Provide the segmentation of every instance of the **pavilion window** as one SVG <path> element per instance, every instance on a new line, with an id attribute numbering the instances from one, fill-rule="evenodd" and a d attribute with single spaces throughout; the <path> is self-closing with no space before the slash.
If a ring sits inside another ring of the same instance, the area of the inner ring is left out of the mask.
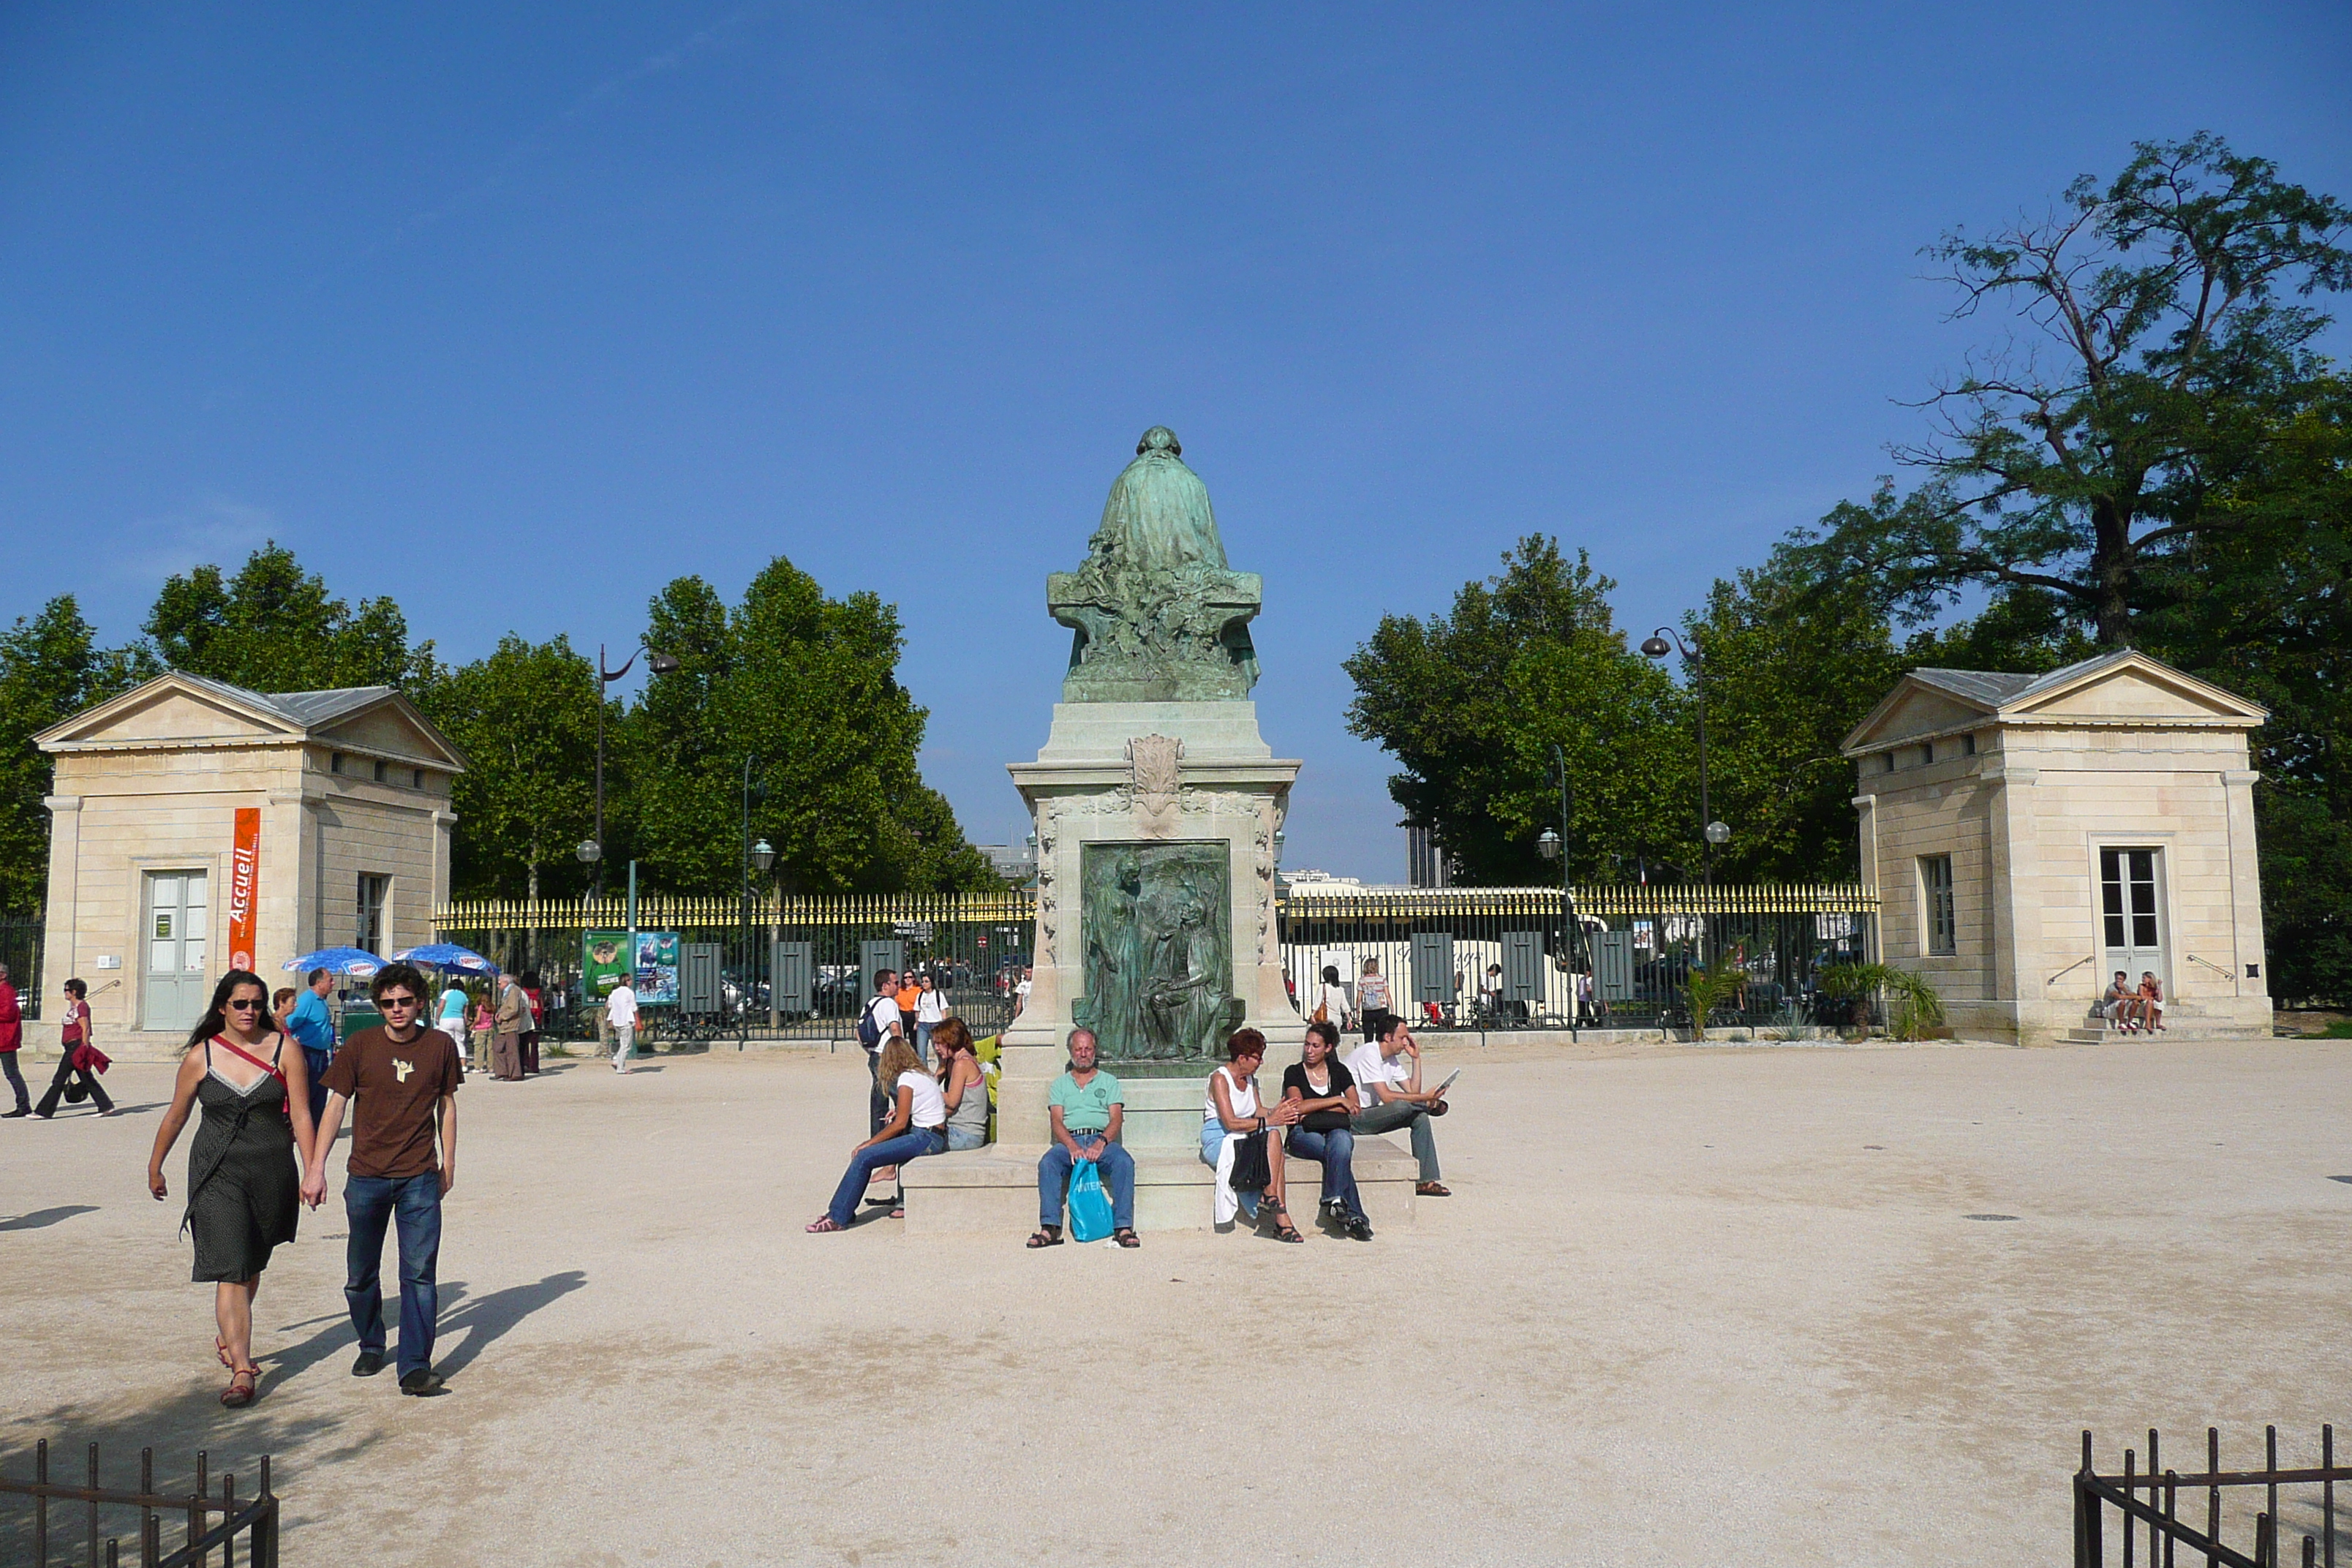
<path id="1" fill-rule="evenodd" d="M 1948 854 L 1920 858 L 1921 879 L 1927 952 L 1932 955 L 1954 955 L 1957 952 L 1957 927 L 1952 861 Z"/>

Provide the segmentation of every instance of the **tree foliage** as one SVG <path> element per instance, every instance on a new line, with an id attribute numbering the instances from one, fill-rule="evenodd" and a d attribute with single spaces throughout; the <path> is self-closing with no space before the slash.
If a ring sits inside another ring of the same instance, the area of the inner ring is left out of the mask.
<path id="1" fill-rule="evenodd" d="M 2336 201 L 2280 180 L 2272 162 L 2234 154 L 2217 136 L 2145 144 L 2112 183 L 2078 179 L 2052 215 L 1974 237 L 1958 230 L 1929 249 L 1959 292 L 1958 317 L 2005 306 L 2015 315 L 2015 333 L 1975 358 L 1964 377 L 1931 396 L 1937 436 L 1897 455 L 1927 475 L 1919 489 L 1835 510 L 1810 543 L 1824 580 L 1858 573 L 1874 579 L 1890 605 L 1916 622 L 1950 605 L 1965 586 L 2052 595 L 2106 647 L 2131 641 L 2142 619 L 2197 595 L 2200 553 L 2263 528 L 2262 516 L 2230 499 L 2275 460 L 2326 376 L 2311 344 L 2328 319 L 2295 300 L 2352 283 L 2352 254 L 2339 245 L 2349 214 Z"/>
<path id="2" fill-rule="evenodd" d="M 292 552 L 272 541 L 252 553 L 232 578 L 216 565 L 204 564 L 165 581 L 144 626 L 153 656 L 163 666 L 269 693 L 379 685 L 405 688 L 433 672 L 432 644 L 411 647 L 405 616 L 389 595 L 364 600 L 355 606 L 330 594 L 321 576 L 304 571 Z"/>
<path id="3" fill-rule="evenodd" d="M 1463 585 L 1449 615 L 1423 620 L 1389 615 L 1345 665 L 1358 690 L 1348 717 L 1351 733 L 1378 742 L 1402 765 L 1390 790 L 1410 822 L 1429 826 L 1468 883 L 1541 883 L 1559 874 L 1537 855 L 1537 837 L 1560 819 L 1553 747 L 1564 754 L 1573 797 L 1567 866 L 1579 878 L 1603 874 L 1622 858 L 1687 858 L 1697 834 L 1686 813 L 1679 813 L 1688 748 L 1669 739 L 1680 725 L 1683 700 L 1668 676 L 1627 647 L 1608 600 L 1614 583 L 1596 574 L 1582 552 L 1571 562 L 1552 538 L 1532 534 L 1504 556 L 1500 575 Z"/>
<path id="4" fill-rule="evenodd" d="M 460 896 L 509 890 L 535 898 L 580 889 L 588 874 L 573 854 L 577 843 L 593 836 L 598 686 L 593 668 L 562 636 L 539 645 L 509 633 L 488 656 L 420 685 L 411 696 L 467 756 L 469 767 L 454 781 L 452 804 L 458 820 L 452 845 L 452 883 Z"/>
<path id="5" fill-rule="evenodd" d="M 101 650 L 71 594 L 50 598 L 35 617 L 20 617 L 0 638 L 0 911 L 28 912 L 39 910 L 45 900 L 50 821 L 43 799 L 50 793 L 53 764 L 33 743 L 34 735 L 120 692 L 152 673 L 140 649 Z"/>
<path id="6" fill-rule="evenodd" d="M 832 600 L 808 574 L 779 556 L 751 581 L 740 604 L 731 608 L 700 578 L 677 578 L 651 601 L 646 644 L 679 659 L 677 671 L 652 680 L 626 722 L 629 778 L 628 843 L 667 886 L 685 891 L 733 892 L 741 873 L 745 764 L 750 760 L 750 832 L 776 848 L 775 876 L 787 889 L 807 892 L 941 890 L 997 885 L 986 860 L 967 844 L 945 799 L 921 782 L 917 760 L 927 715 L 895 679 L 902 641 L 897 611 L 868 592 Z"/>

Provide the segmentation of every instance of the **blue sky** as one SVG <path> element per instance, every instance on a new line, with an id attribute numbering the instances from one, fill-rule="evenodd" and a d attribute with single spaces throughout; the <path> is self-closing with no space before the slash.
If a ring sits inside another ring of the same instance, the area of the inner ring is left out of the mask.
<path id="1" fill-rule="evenodd" d="M 837 593 L 872 587 L 902 606 L 908 683 L 932 711 L 925 769 L 982 841 L 1024 832 L 1003 764 L 1041 744 L 1069 637 L 1043 610 L 1044 574 L 1073 566 L 1140 430 L 1169 423 L 1211 489 L 1234 563 L 1265 575 L 1260 717 L 1277 753 L 1303 758 L 1286 862 L 1397 880 L 1403 854 L 1381 753 L 1345 734 L 1343 659 L 1385 612 L 1432 613 L 1531 530 L 1590 548 L 1635 630 L 1678 616 L 1722 574 L 1891 468 L 1885 446 L 1919 432 L 1913 399 L 1989 329 L 1952 324 L 1916 251 L 1944 229 L 2038 209 L 2078 173 L 2113 174 L 2134 141 L 2214 130 L 2308 185 L 2352 197 L 2352 12 L 2339 5 L 820 7 L 787 5 L 107 6 L 16 3 L 0 20 L 0 619 L 71 588 L 110 639 L 128 639 L 164 574 L 278 538 L 345 595 L 392 592 L 447 658 L 478 657 L 506 630 L 627 646 L 663 580 L 698 572 L 730 595 L 778 552 Z"/>

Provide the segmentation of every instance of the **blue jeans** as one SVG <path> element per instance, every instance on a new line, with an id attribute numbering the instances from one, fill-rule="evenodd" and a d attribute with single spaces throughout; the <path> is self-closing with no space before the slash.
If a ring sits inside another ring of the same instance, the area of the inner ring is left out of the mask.
<path id="1" fill-rule="evenodd" d="M 897 1137 L 860 1149 L 855 1155 L 828 1207 L 828 1215 L 837 1226 L 846 1226 L 854 1216 L 857 1203 L 870 1183 L 872 1173 L 882 1166 L 898 1165 L 916 1158 L 943 1152 L 945 1146 L 944 1135 L 937 1130 L 912 1130 Z"/>
<path id="2" fill-rule="evenodd" d="M 979 1130 L 950 1124 L 946 1131 L 948 1152 L 967 1152 L 985 1147 L 988 1140 L 984 1129 Z"/>
<path id="3" fill-rule="evenodd" d="M 1364 1218 L 1358 1186 L 1352 1171 L 1353 1132 L 1346 1128 L 1319 1131 L 1293 1127 L 1286 1139 L 1286 1151 L 1298 1157 L 1318 1162 L 1322 1167 L 1320 1196 L 1323 1203 L 1340 1202 L 1350 1217 Z"/>
<path id="4" fill-rule="evenodd" d="M 1114 1229 L 1133 1229 L 1135 1165 L 1131 1155 L 1118 1142 L 1103 1139 L 1102 1149 L 1095 1163 L 1111 1194 Z M 1037 1163 L 1041 1225 L 1061 1227 L 1067 1190 L 1076 1163 L 1067 1147 L 1056 1142 Z M 1101 1137 L 1099 1131 L 1072 1131 L 1072 1139 L 1084 1146 Z"/>
<path id="5" fill-rule="evenodd" d="M 322 1079 L 332 1058 L 332 1051 L 322 1051 L 306 1046 L 302 1047 L 307 1068 L 310 1106 L 314 1129 L 322 1121 L 328 1093 Z"/>
<path id="6" fill-rule="evenodd" d="M 436 1170 L 404 1178 L 346 1177 L 345 1199 L 348 1225 L 346 1300 L 361 1349 L 381 1355 L 386 1346 L 379 1269 L 387 1224 L 396 1224 L 401 1300 L 398 1368 L 401 1376 L 429 1367 L 437 1316 L 437 1255 L 441 1231 L 440 1174 Z"/>

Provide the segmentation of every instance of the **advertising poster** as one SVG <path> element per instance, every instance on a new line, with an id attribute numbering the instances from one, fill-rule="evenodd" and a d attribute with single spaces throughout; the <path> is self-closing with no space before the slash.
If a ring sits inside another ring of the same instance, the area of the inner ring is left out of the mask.
<path id="1" fill-rule="evenodd" d="M 592 931 L 583 934 L 583 995 L 591 1002 L 602 1002 L 629 972 L 628 934 L 627 931 Z"/>
<path id="2" fill-rule="evenodd" d="M 228 897 L 230 968 L 252 970 L 257 937 L 257 866 L 261 813 L 258 808 L 237 808 L 235 813 Z"/>
<path id="3" fill-rule="evenodd" d="M 680 952 L 680 938 L 678 932 L 640 931 L 637 935 L 635 989 L 641 1005 L 676 1005 L 678 999 L 678 970 Z"/>

